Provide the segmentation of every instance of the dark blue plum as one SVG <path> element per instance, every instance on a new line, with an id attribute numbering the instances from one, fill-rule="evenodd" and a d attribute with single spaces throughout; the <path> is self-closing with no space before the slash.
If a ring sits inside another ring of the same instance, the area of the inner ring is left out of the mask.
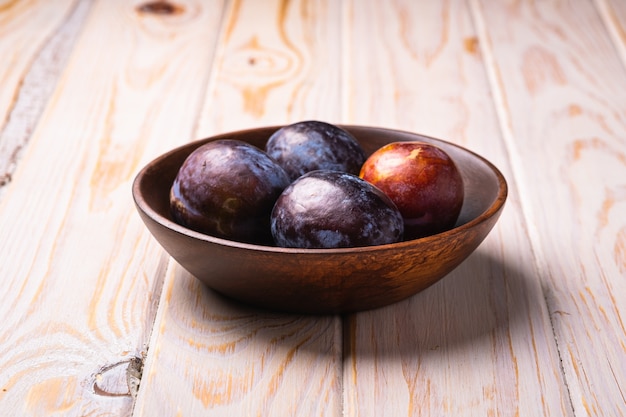
<path id="1" fill-rule="evenodd" d="M 365 154 L 359 143 L 349 132 L 334 125 L 319 121 L 304 121 L 285 126 L 275 132 L 269 139 L 264 150 L 283 167 L 293 181 L 305 173 L 315 170 L 336 170 L 358 175 L 361 167 L 365 160 Z"/>
<path id="2" fill-rule="evenodd" d="M 355 175 L 337 171 L 319 170 L 310 172 L 300 177 L 284 190 L 276 202 L 271 215 L 271 229 L 275 244 L 284 247 L 307 248 L 336 248 L 368 246 L 394 243 L 402 240 L 404 227 L 402 216 L 396 206 L 382 191 Z"/>
<path id="3" fill-rule="evenodd" d="M 248 243 L 271 244 L 272 240 L 270 230 L 270 214 L 277 198 L 290 182 L 288 175 L 277 163 L 261 150 L 245 142 L 234 140 L 219 140 L 206 143 L 190 154 L 181 167 L 170 190 L 170 205 L 172 216 L 177 223 L 199 232 L 219 237 Z"/>

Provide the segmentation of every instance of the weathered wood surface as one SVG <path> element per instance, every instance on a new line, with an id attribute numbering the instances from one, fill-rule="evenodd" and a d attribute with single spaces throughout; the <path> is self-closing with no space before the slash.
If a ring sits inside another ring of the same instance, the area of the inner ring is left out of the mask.
<path id="1" fill-rule="evenodd" d="M 483 1 L 476 9 L 482 17 L 480 26 L 492 58 L 489 62 L 494 86 L 501 98 L 499 103 L 503 129 L 510 152 L 517 184 L 524 199 L 524 210 L 532 241 L 574 411 L 579 415 L 626 415 L 626 326 L 626 215 L 626 111 L 626 64 L 616 52 L 624 47 L 614 43 L 594 3 L 581 1 L 574 4 L 551 2 L 499 4 Z M 622 19 L 614 24 L 624 27 Z"/>
<path id="2" fill-rule="evenodd" d="M 289 415 L 622 416 L 626 415 L 626 125 L 626 5 L 622 0 L 541 1 L 427 0 L 262 1 L 0 1 L 0 54 L 0 103 L 0 294 L 0 412 L 4 415 Z M 151 158 L 184 142 L 217 132 L 310 119 L 405 129 L 450 140 L 489 158 L 509 180 L 510 196 L 500 222 L 474 255 L 441 282 L 404 302 L 378 310 L 345 316 L 310 317 L 264 312 L 227 300 L 201 285 L 161 250 L 135 214 L 129 188 L 135 173 Z"/>
<path id="3" fill-rule="evenodd" d="M 29 2 L 8 2 L 0 7 L 0 55 L 4 63 L 0 67 L 0 149 L 0 187 L 6 184 L 10 179 L 22 149 L 32 133 L 34 127 L 55 85 L 73 43 L 76 33 L 80 29 L 89 1 L 69 1 L 47 2 L 43 1 Z"/>
<path id="4" fill-rule="evenodd" d="M 190 139 L 211 67 L 212 49 L 222 13 L 221 2 L 189 2 L 169 15 L 158 14 L 130 2 L 104 0 L 93 3 L 65 68 L 0 203 L 0 275 L 2 279 L 0 374 L 0 407 L 3 415 L 129 415 L 133 404 L 126 381 L 126 371 L 131 358 L 141 358 L 146 352 L 168 259 L 148 233 L 134 211 L 129 188 L 135 173 L 145 162 L 177 144 Z"/>
<path id="5" fill-rule="evenodd" d="M 492 234 L 464 264 L 432 288 L 408 300 L 381 310 L 353 315 L 346 325 L 350 337 L 344 369 L 345 415 L 372 416 L 384 415 L 473 416 L 570 416 L 569 401 L 559 367 L 559 360 L 524 219 L 519 193 L 510 166 L 510 156 L 501 135 L 491 89 L 485 71 L 480 35 L 476 30 L 469 5 L 463 2 L 398 1 L 381 11 L 373 1 L 353 3 L 348 14 L 349 45 L 368 44 L 370 53 L 365 54 L 353 46 L 346 61 L 350 62 L 349 79 L 350 118 L 357 122 L 389 125 L 448 139 L 478 152 L 496 163 L 509 180 L 510 192 L 506 210 Z M 374 92 L 359 87 L 365 82 L 372 83 Z"/>

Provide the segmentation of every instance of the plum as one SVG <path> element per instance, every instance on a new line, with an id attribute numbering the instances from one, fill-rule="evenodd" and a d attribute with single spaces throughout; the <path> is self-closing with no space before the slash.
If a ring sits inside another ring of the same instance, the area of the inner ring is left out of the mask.
<path id="1" fill-rule="evenodd" d="M 388 144 L 375 151 L 363 164 L 359 176 L 379 188 L 389 196 L 403 215 L 405 226 L 405 239 L 417 238 L 444 231 L 454 226 L 463 204 L 464 194 L 463 179 L 456 165 L 447 153 L 437 146 L 422 142 L 413 141 L 411 142 L 396 142 Z"/>
<path id="2" fill-rule="evenodd" d="M 333 248 L 366 246 L 393 243 L 402 240 L 403 228 L 403 220 L 400 212 L 391 200 L 380 190 L 355 175 L 339 171 L 317 170 L 306 173 L 285 189 L 277 201 L 271 215 L 271 230 L 274 241 L 278 246 L 304 248 Z"/>
<path id="3" fill-rule="evenodd" d="M 270 215 L 276 199 L 290 183 L 287 173 L 262 150 L 248 143 L 236 140 L 224 139 L 206 143 L 192 152 L 183 163 L 178 172 L 170 191 L 170 207 L 173 218 L 177 223 L 199 232 L 219 237 L 248 243 L 271 244 Z"/>
<path id="4" fill-rule="evenodd" d="M 325 122 L 311 120 L 296 123 L 282 127 L 271 135 L 264 150 L 281 165 L 289 175 L 292 181 L 309 171 L 318 170 L 336 170 L 358 175 L 360 168 L 366 157 L 364 152 L 357 140 L 347 131 L 336 126 Z"/>

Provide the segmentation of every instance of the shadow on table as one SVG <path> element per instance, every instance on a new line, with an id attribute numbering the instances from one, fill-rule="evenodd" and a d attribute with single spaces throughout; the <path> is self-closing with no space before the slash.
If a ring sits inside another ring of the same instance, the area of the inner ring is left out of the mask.
<path id="1" fill-rule="evenodd" d="M 417 356 L 448 354 L 458 349 L 482 352 L 486 349 L 494 351 L 494 355 L 502 354 L 509 355 L 513 338 L 534 338 L 532 331 L 548 323 L 547 312 L 538 277 L 531 275 L 533 267 L 523 268 L 515 264 L 515 260 L 506 263 L 484 252 L 478 250 L 454 271 L 436 284 L 411 298 L 391 306 L 346 317 L 344 324 L 344 354 L 358 357 Z"/>
<path id="2" fill-rule="evenodd" d="M 186 296 L 201 297 L 195 300 L 195 305 L 204 305 L 202 316 L 210 321 L 216 318 L 206 310 L 218 312 L 220 317 L 228 317 L 229 327 L 239 321 L 241 333 L 248 334 L 253 326 L 262 326 L 262 331 L 254 330 L 256 338 L 267 338 L 269 344 L 281 339 L 289 346 L 294 340 L 278 336 L 285 333 L 299 333 L 299 338 L 306 337 L 307 342 L 299 344 L 299 349 L 317 350 L 320 355 L 327 353 L 336 355 L 340 346 L 327 346 L 327 344 L 343 345 L 344 357 L 355 356 L 360 358 L 394 356 L 421 356 L 446 352 L 457 349 L 509 349 L 510 339 L 517 337 L 529 337 L 531 327 L 547 323 L 546 311 L 538 277 L 529 275 L 530 267 L 526 270 L 512 262 L 504 263 L 479 249 L 454 271 L 438 283 L 408 299 L 387 307 L 343 316 L 312 316 L 277 313 L 250 307 L 229 299 L 198 283 L 194 284 L 196 295 L 187 292 Z M 186 312 L 191 315 L 198 314 L 198 309 Z M 202 318 L 196 317 L 196 323 L 203 322 Z"/>

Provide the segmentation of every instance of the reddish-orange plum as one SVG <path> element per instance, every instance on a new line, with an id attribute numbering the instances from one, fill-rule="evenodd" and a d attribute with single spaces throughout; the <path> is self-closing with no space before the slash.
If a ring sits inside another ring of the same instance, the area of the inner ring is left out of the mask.
<path id="1" fill-rule="evenodd" d="M 454 227 L 462 206 L 464 197 L 463 180 L 457 167 L 448 154 L 436 146 L 421 142 L 395 142 L 384 146 L 373 153 L 364 163 L 360 172 L 360 177 L 381 189 L 396 205 L 404 218 L 405 240 L 422 237 L 444 231 Z"/>

